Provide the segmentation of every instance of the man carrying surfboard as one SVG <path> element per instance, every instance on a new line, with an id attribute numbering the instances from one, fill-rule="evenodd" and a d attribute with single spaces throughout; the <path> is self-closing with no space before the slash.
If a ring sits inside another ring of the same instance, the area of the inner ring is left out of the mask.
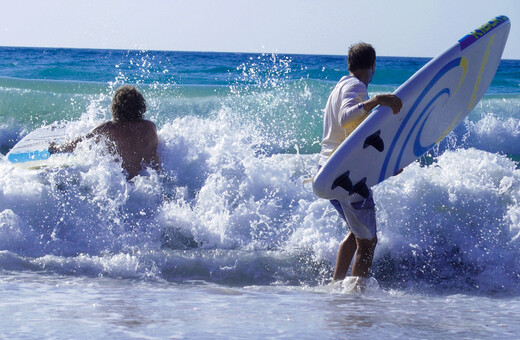
<path id="1" fill-rule="evenodd" d="M 158 171 L 159 165 L 159 157 L 157 152 L 158 140 L 156 125 L 151 121 L 144 119 L 144 114 L 146 110 L 146 103 L 144 98 L 136 88 L 128 85 L 124 85 L 116 90 L 111 106 L 113 120 L 100 124 L 84 137 L 80 137 L 72 141 L 58 145 L 55 143 L 51 143 L 48 149 L 49 153 L 70 152 L 74 151 L 79 142 L 85 139 L 96 138 L 96 142 L 103 139 L 108 142 L 107 144 L 111 153 L 116 154 L 121 158 L 122 166 L 126 173 L 128 179 L 135 177 L 142 171 L 144 167 L 150 166 Z"/>
<path id="2" fill-rule="evenodd" d="M 374 49 L 370 44 L 358 43 L 349 47 L 348 58 L 348 66 L 349 74 L 341 78 L 329 96 L 324 113 L 322 149 L 320 155 L 319 167 L 323 166 L 334 151 L 363 121 L 376 106 L 381 105 L 390 107 L 395 115 L 402 109 L 402 102 L 397 96 L 390 94 L 377 95 L 368 99 L 367 88 L 375 73 L 376 61 L 376 54 Z M 354 259 L 351 272 L 352 276 L 365 277 L 369 275 L 375 248 L 377 243 L 376 228 L 375 207 L 371 190 L 366 198 L 354 193 L 348 199 L 336 200 L 331 200 L 332 204 L 347 223 L 350 229 L 349 233 L 341 243 L 337 256 L 337 261 L 333 280 L 344 280 L 353 257 Z"/>

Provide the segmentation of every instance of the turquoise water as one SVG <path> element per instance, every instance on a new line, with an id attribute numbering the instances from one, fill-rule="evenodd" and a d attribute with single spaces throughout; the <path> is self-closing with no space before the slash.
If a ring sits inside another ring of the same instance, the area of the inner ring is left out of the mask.
<path id="1" fill-rule="evenodd" d="M 338 245 L 347 230 L 331 206 L 314 195 L 310 186 L 301 183 L 315 172 L 322 130 L 322 109 L 335 82 L 345 73 L 345 57 L 330 56 L 54 49 L 0 48 L 0 152 L 5 154 L 29 131 L 55 121 L 66 123 L 71 133 L 83 134 L 99 122 L 110 118 L 109 107 L 115 88 L 127 82 L 138 86 L 148 101 L 147 117 L 158 123 L 163 171 L 126 182 L 118 164 L 97 145 L 81 145 L 77 165 L 68 168 L 19 171 L 2 159 L 0 165 L 0 309 L 4 318 L 0 323 L 0 338 L 167 338 L 401 338 L 503 338 L 518 334 L 520 279 L 520 206 L 519 164 L 520 152 L 520 61 L 503 60 L 490 89 L 465 122 L 421 160 L 407 167 L 402 174 L 374 187 L 379 233 L 371 288 L 363 294 L 351 291 L 348 285 L 330 284 Z M 429 59 L 380 57 L 369 95 L 393 91 Z"/>

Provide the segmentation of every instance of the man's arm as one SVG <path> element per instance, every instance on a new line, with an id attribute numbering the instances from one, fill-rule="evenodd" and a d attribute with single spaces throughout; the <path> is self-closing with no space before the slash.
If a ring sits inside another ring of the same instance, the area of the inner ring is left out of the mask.
<path id="1" fill-rule="evenodd" d="M 377 95 L 362 103 L 365 110 L 369 112 L 374 109 L 377 105 L 387 106 L 391 108 L 394 114 L 397 114 L 401 110 L 402 106 L 402 102 L 400 98 L 392 94 L 385 94 L 381 95 Z"/>
<path id="2" fill-rule="evenodd" d="M 48 147 L 48 150 L 50 154 L 61 153 L 70 153 L 74 151 L 78 143 L 82 141 L 84 137 L 79 137 L 69 142 L 66 142 L 59 145 L 55 142 L 51 142 Z"/>
<path id="3" fill-rule="evenodd" d="M 363 107 L 362 102 L 365 97 L 366 99 L 366 87 L 363 83 L 359 83 L 346 89 L 344 92 L 342 89 L 342 94 L 341 105 L 338 118 L 340 124 L 343 128 L 347 128 L 348 126 L 359 122 L 366 117 L 368 111 Z"/>
<path id="4" fill-rule="evenodd" d="M 48 147 L 49 154 L 62 153 L 69 153 L 73 152 L 79 143 L 85 139 L 89 139 L 99 134 L 105 127 L 106 122 L 98 126 L 91 131 L 87 135 L 79 137 L 71 141 L 63 143 L 59 145 L 55 142 L 51 142 Z"/>

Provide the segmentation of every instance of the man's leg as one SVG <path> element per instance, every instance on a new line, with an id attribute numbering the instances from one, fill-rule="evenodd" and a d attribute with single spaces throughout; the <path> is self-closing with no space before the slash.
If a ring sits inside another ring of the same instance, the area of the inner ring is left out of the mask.
<path id="1" fill-rule="evenodd" d="M 353 233 L 350 231 L 346 237 L 342 242 L 338 251 L 335 271 L 333 280 L 343 280 L 345 277 L 357 247 L 356 243 L 356 239 Z"/>
<path id="2" fill-rule="evenodd" d="M 371 240 L 364 239 L 360 239 L 356 237 L 355 239 L 357 247 L 357 250 L 352 269 L 352 276 L 368 277 L 369 276 L 375 249 L 377 242 L 377 237 Z"/>

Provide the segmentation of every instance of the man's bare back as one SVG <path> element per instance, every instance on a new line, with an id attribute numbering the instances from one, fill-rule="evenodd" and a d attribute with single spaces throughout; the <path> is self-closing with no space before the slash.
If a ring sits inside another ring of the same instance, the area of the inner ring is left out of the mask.
<path id="1" fill-rule="evenodd" d="M 121 157 L 122 165 L 123 169 L 127 172 L 127 180 L 136 176 L 142 171 L 144 167 L 149 166 L 157 170 L 159 169 L 159 157 L 157 153 L 158 139 L 156 126 L 153 122 L 144 119 L 144 113 L 146 110 L 146 103 L 144 98 L 135 87 L 125 85 L 116 90 L 111 107 L 113 120 L 100 124 L 84 137 L 78 138 L 70 142 L 59 145 L 55 143 L 51 143 L 48 149 L 50 153 L 65 152 L 73 152 L 78 143 L 85 139 L 95 138 L 98 142 L 104 139 L 108 143 L 108 147 L 111 153 Z"/>
<path id="2" fill-rule="evenodd" d="M 91 133 L 91 135 L 104 137 L 113 144 L 108 146 L 112 153 L 120 156 L 122 160 L 122 167 L 127 173 L 129 179 L 134 177 L 140 173 L 144 166 L 148 165 L 157 170 L 159 164 L 159 160 L 157 152 L 158 140 L 157 132 L 155 124 L 148 120 L 142 120 L 135 122 L 125 122 L 111 121 L 103 123 L 94 129 Z"/>

